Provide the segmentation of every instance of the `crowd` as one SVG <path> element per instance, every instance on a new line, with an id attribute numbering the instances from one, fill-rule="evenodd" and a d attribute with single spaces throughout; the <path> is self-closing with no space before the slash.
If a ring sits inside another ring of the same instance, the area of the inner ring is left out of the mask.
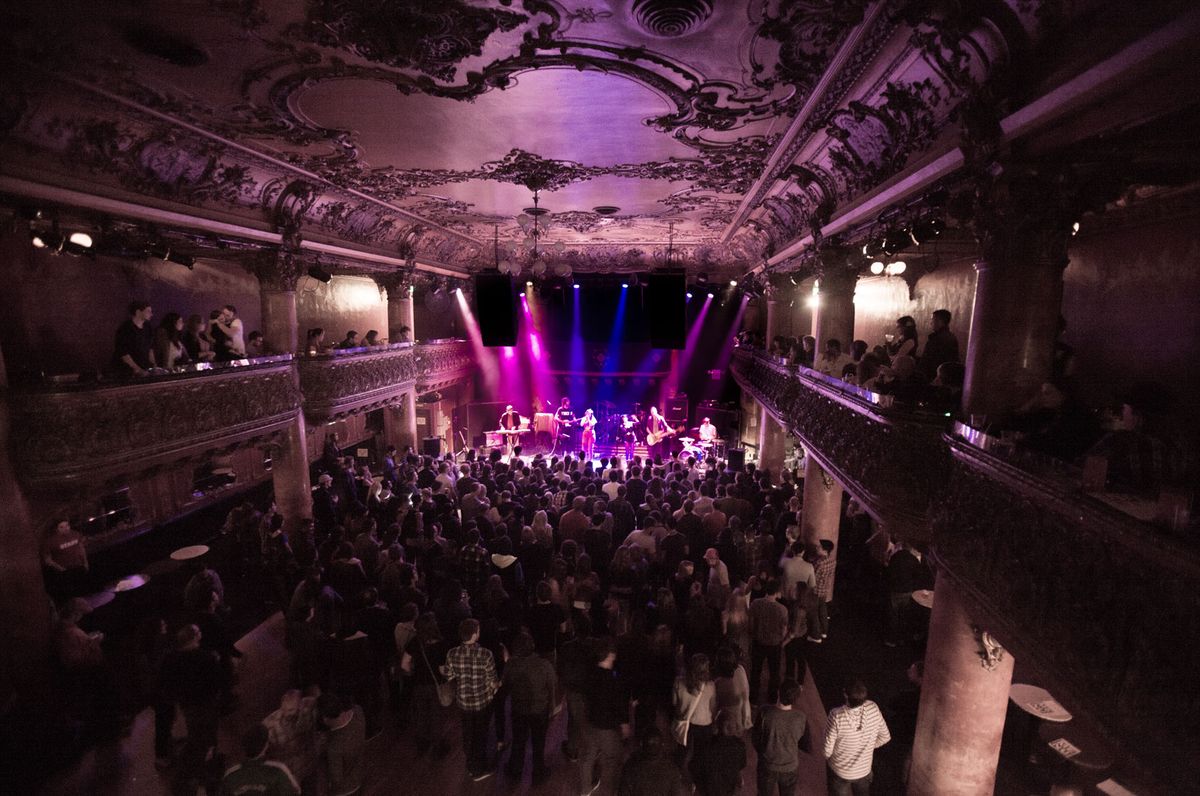
<path id="1" fill-rule="evenodd" d="M 391 343 L 400 343 L 411 342 L 411 329 L 407 326 L 401 326 L 391 340 L 383 338 L 377 330 L 371 329 L 363 337 L 355 330 L 348 330 L 342 340 L 335 345 L 331 345 L 327 342 L 325 329 L 321 327 L 314 327 L 307 330 L 304 351 L 311 356 L 327 353 L 333 350 L 347 350 L 385 346 Z"/>
<path id="2" fill-rule="evenodd" d="M 409 734 L 419 753 L 439 760 L 450 753 L 456 714 L 469 778 L 520 777 L 528 761 L 537 782 L 555 765 L 568 765 L 579 793 L 661 794 L 668 793 L 732 794 L 738 789 L 751 743 L 757 753 L 757 793 L 793 793 L 816 721 L 797 704 L 806 673 L 806 648 L 827 638 L 836 548 L 829 539 L 807 546 L 800 537 L 801 491 L 790 471 L 777 480 L 752 466 L 735 473 L 713 459 L 584 463 L 567 458 L 437 460 L 389 449 L 378 475 L 331 449 L 320 462 L 312 514 L 285 534 L 283 516 L 245 504 L 232 511 L 225 529 L 256 561 L 286 615 L 290 687 L 279 708 L 244 737 L 242 763 L 226 773 L 216 745 L 219 718 L 235 704 L 237 649 L 227 629 L 223 585 L 213 570 L 199 565 L 186 585 L 183 620 L 156 624 L 146 645 L 159 765 L 184 792 L 206 783 L 213 792 L 243 792 L 247 782 L 283 793 L 355 794 L 364 784 L 364 744 L 393 720 Z M 830 714 L 823 748 L 832 793 L 867 793 L 874 750 L 889 740 L 888 728 L 861 682 L 848 682 L 845 705 Z M 566 740 L 558 750 L 545 749 L 549 722 L 566 711 Z M 177 709 L 187 724 L 187 741 L 177 750 L 169 733 Z M 62 637 L 71 636 L 80 616 L 63 616 Z"/>
<path id="3" fill-rule="evenodd" d="M 210 312 L 207 322 L 197 313 L 185 319 L 177 312 L 168 312 L 156 327 L 152 324 L 153 310 L 149 302 L 138 300 L 130 303 L 127 318 L 118 328 L 115 335 L 112 370 L 122 378 L 142 377 L 155 373 L 173 371 L 185 365 L 196 363 L 233 361 L 263 355 L 263 336 L 258 330 L 247 334 L 234 306 L 228 305 Z"/>

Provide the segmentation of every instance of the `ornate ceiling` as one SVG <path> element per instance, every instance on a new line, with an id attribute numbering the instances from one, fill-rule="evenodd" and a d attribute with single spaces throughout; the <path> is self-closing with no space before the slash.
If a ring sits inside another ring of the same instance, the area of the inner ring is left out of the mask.
<path id="1" fill-rule="evenodd" d="M 469 268 L 493 263 L 493 236 L 515 251 L 527 234 L 516 221 L 537 190 L 544 208 L 542 244 L 565 243 L 561 256 L 577 269 L 640 267 L 664 262 L 668 246 L 698 268 L 742 270 L 821 225 L 835 208 L 870 190 L 937 143 L 959 103 L 1028 43 L 1060 3 L 1010 0 L 1010 5 L 853 0 L 132 0 L 98 4 L 71 0 L 3 11 L 1 42 L 10 61 L 0 114 L 6 155 L 37 157 L 39 179 L 229 214 L 250 212 L 295 239 L 322 238 Z"/>

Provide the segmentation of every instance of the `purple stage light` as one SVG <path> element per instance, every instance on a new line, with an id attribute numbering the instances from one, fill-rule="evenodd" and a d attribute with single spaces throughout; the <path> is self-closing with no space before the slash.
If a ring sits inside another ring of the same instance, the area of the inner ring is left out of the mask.
<path id="1" fill-rule="evenodd" d="M 574 282 L 573 287 L 575 290 L 579 290 L 580 288 L 580 284 Z"/>

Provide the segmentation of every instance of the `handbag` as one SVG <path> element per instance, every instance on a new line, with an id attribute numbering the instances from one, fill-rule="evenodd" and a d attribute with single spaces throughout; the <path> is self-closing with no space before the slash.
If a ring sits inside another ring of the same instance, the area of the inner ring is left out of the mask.
<path id="1" fill-rule="evenodd" d="M 428 669 L 435 684 L 439 704 L 443 707 L 449 707 L 454 703 L 456 691 L 456 685 L 451 681 L 440 681 L 428 660 L 424 644 L 422 643 L 421 651 L 423 659 Z"/>
<path id="2" fill-rule="evenodd" d="M 700 701 L 703 697 L 708 684 L 706 682 L 702 687 L 700 692 L 693 701 L 684 718 L 672 721 L 671 730 L 672 734 L 676 741 L 682 746 L 686 746 L 691 719 Z"/>

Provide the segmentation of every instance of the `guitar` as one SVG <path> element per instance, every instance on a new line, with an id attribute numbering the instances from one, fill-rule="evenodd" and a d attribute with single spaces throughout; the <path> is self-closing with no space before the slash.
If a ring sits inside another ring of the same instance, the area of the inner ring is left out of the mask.
<path id="1" fill-rule="evenodd" d="M 661 432 L 648 432 L 646 438 L 646 443 L 647 447 L 653 446 L 664 440 L 677 434 L 683 430 L 684 426 L 680 425 L 679 427 L 673 429 L 669 428 Z"/>

